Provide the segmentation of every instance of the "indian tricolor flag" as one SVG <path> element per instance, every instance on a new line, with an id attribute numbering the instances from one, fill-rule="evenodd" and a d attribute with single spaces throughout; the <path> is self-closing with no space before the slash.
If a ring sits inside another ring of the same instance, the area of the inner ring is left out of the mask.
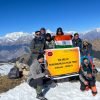
<path id="1" fill-rule="evenodd" d="M 71 35 L 59 35 L 61 36 L 57 35 L 59 36 L 55 36 L 55 42 L 56 46 L 54 47 L 59 48 L 68 48 L 73 47 L 72 44 L 72 39 Z"/>

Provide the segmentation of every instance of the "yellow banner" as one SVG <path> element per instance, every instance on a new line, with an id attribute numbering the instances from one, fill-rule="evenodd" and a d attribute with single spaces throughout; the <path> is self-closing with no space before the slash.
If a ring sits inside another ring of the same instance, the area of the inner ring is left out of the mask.
<path id="1" fill-rule="evenodd" d="M 79 72 L 80 64 L 80 52 L 78 47 L 74 48 L 70 48 L 60 49 L 50 49 L 46 50 L 45 57 L 47 63 L 47 67 L 52 77 L 53 76 L 57 76 L 67 74 L 71 74 Z"/>

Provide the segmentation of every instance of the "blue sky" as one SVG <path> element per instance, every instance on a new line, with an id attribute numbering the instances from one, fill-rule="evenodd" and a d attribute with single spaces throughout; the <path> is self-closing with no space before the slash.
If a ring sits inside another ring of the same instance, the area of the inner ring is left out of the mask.
<path id="1" fill-rule="evenodd" d="M 61 26 L 64 30 L 69 31 L 78 31 L 80 32 L 89 30 L 95 28 L 100 27 L 100 0 L 0 0 L 0 35 L 3 35 L 7 33 L 13 32 L 17 32 L 21 31 L 26 32 L 30 32 L 30 33 L 39 29 L 42 27 L 44 27 L 53 31 L 55 31 L 57 27 Z"/>

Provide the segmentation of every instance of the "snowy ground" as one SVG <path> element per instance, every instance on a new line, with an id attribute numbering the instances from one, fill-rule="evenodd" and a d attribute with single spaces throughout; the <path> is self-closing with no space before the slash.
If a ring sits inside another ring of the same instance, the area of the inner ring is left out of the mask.
<path id="1" fill-rule="evenodd" d="M 12 64 L 5 64 L 1 66 L 0 67 L 0 75 L 3 75 L 1 76 L 6 75 L 7 75 L 12 67 L 15 65 Z"/>
<path id="2" fill-rule="evenodd" d="M 100 84 L 98 81 L 97 84 L 98 94 L 94 97 L 92 96 L 91 91 L 89 91 L 81 92 L 79 88 L 80 85 L 79 82 L 69 83 L 71 82 L 67 82 L 63 83 L 59 83 L 58 86 L 54 87 L 56 88 L 52 88 L 46 93 L 45 97 L 49 98 L 47 99 L 50 100 L 100 100 Z M 36 96 L 35 91 L 34 89 L 30 87 L 27 83 L 22 83 L 22 84 L 13 89 L 8 91 L 8 92 L 0 94 L 0 100 L 38 100 L 34 97 Z"/>
<path id="3" fill-rule="evenodd" d="M 73 83 L 69 82 L 65 82 L 63 83 L 59 83 L 58 86 L 57 86 L 54 88 L 50 88 L 50 89 L 46 94 L 45 96 L 50 100 L 100 100 L 100 82 L 97 82 L 97 84 L 98 94 L 94 97 L 92 96 L 91 91 L 81 92 L 79 88 L 80 88 L 80 86 L 79 82 L 75 82 Z M 12 89 L 7 92 L 0 94 L 0 100 L 38 100 L 34 97 L 36 97 L 36 94 L 34 89 L 30 87 L 27 83 L 22 83 L 22 84 L 18 86 L 13 89 Z M 13 66 L 14 65 L 5 64 L 7 65 L 0 66 L 0 74 L 3 75 L 7 75 L 10 70 Z M 100 73 L 100 68 L 98 69 L 99 71 Z"/>
<path id="4" fill-rule="evenodd" d="M 98 72 L 100 72 L 100 68 L 97 68 Z"/>

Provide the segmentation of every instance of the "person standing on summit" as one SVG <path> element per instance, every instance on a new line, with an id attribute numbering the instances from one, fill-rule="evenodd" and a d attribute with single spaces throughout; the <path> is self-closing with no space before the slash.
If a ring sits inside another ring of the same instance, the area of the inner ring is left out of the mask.
<path id="1" fill-rule="evenodd" d="M 46 29 L 44 28 L 42 28 L 40 29 L 41 37 L 45 39 L 46 33 Z"/>
<path id="2" fill-rule="evenodd" d="M 61 27 L 59 27 L 58 29 L 57 27 L 56 35 L 64 35 L 64 33 Z"/>
<path id="3" fill-rule="evenodd" d="M 55 45 L 56 43 L 55 48 L 68 48 L 72 47 L 72 35 L 70 34 L 65 34 L 65 36 L 63 30 L 60 26 L 58 29 L 57 27 L 56 36 L 54 37 Z"/>
<path id="4" fill-rule="evenodd" d="M 80 52 L 82 52 L 82 41 L 79 37 L 79 34 L 77 33 L 75 33 L 72 41 L 74 47 L 79 47 L 80 48 Z"/>
<path id="5" fill-rule="evenodd" d="M 40 31 L 36 31 L 35 34 L 35 38 L 32 39 L 34 40 L 32 40 L 30 45 L 31 53 L 31 60 L 34 61 L 32 60 L 37 58 L 39 54 L 43 54 L 44 53 L 45 43 L 45 39 L 41 37 L 41 32 Z"/>

